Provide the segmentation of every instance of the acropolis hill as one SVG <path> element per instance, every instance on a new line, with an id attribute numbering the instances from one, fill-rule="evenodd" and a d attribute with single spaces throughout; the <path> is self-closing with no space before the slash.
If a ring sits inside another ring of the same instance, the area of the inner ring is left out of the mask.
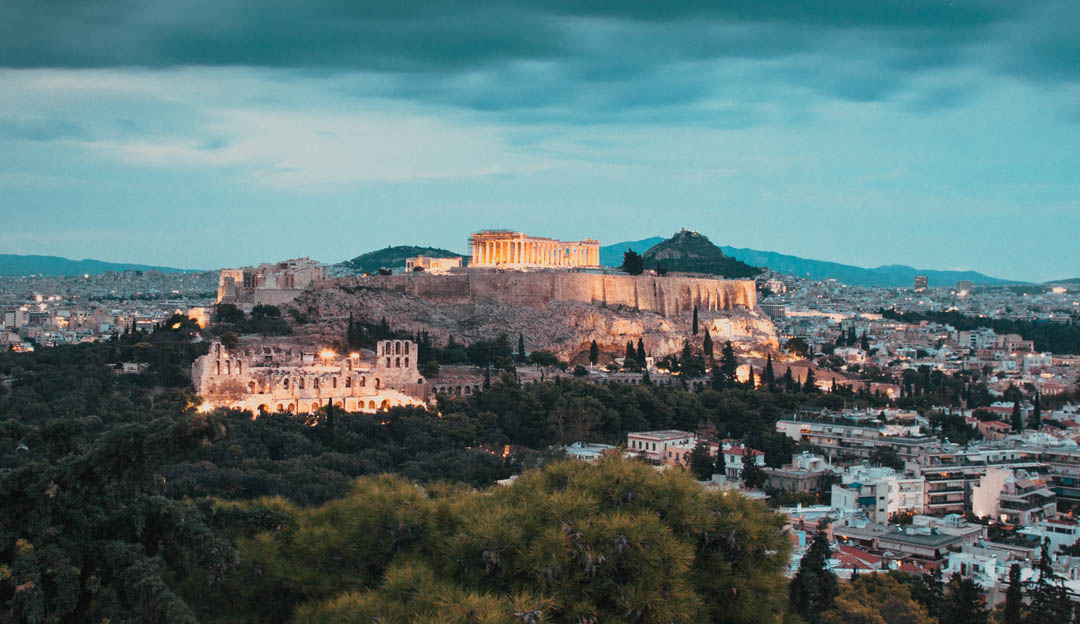
<path id="1" fill-rule="evenodd" d="M 598 266 L 597 242 L 591 239 L 573 242 L 531 236 L 508 230 L 485 230 L 470 236 L 473 256 L 467 267 L 432 272 L 419 270 L 387 274 L 312 280 L 291 304 L 309 321 L 295 329 L 315 342 L 327 344 L 341 337 L 348 317 L 375 323 L 385 318 L 394 329 L 425 332 L 443 342 L 450 337 L 467 342 L 490 339 L 500 334 L 524 335 L 528 350 L 548 350 L 567 360 L 582 356 L 594 339 L 601 349 L 620 352 L 627 342 L 641 338 L 650 354 L 660 357 L 680 351 L 691 334 L 692 313 L 697 308 L 702 332 L 707 328 L 716 340 L 732 340 L 741 351 L 761 352 L 762 348 L 777 348 L 777 338 L 771 322 L 757 311 L 756 285 L 752 279 L 732 280 L 690 275 L 630 275 Z"/>

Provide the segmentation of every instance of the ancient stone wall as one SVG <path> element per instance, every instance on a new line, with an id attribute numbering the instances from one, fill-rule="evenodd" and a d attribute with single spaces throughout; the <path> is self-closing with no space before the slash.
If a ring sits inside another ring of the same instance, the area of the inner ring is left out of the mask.
<path id="1" fill-rule="evenodd" d="M 414 274 L 357 278 L 344 278 L 342 282 L 359 280 L 364 285 L 395 290 L 437 303 L 458 304 L 480 301 L 541 307 L 553 300 L 575 301 L 608 306 L 624 306 L 636 310 L 656 312 L 665 316 L 677 315 L 691 311 L 696 306 L 701 311 L 722 311 L 743 307 L 749 309 L 757 308 L 755 281 L 676 277 L 611 275 L 557 271 L 535 272 L 502 272 L 477 270 L 445 276 Z"/>

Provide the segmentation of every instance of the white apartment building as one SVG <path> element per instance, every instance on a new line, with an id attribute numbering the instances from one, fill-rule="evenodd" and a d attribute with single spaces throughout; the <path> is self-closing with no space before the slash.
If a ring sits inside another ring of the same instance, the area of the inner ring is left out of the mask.
<path id="1" fill-rule="evenodd" d="M 831 493 L 831 505 L 838 509 L 854 511 L 862 510 L 872 522 L 886 523 L 892 515 L 903 512 L 922 513 L 925 506 L 925 481 L 923 477 L 910 477 L 899 474 L 891 468 L 856 465 L 845 470 L 841 478 L 841 484 L 833 485 Z"/>

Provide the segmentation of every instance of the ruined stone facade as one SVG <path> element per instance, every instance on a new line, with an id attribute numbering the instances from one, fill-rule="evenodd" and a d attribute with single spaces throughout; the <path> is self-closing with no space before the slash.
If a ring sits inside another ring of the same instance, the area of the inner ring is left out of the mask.
<path id="1" fill-rule="evenodd" d="M 193 365 L 192 377 L 196 391 L 208 406 L 250 410 L 254 413 L 265 412 L 309 413 L 327 405 L 328 401 L 347 411 L 373 412 L 395 406 L 422 404 L 429 393 L 428 385 L 417 370 L 417 344 L 406 340 L 385 340 L 377 343 L 376 352 L 340 354 L 327 350 L 317 351 L 289 345 L 253 344 L 227 349 L 219 342 L 213 342 L 207 355 L 199 357 Z"/>
<path id="2" fill-rule="evenodd" d="M 405 268 L 408 273 L 420 269 L 428 273 L 435 274 L 442 274 L 454 269 L 462 267 L 463 257 L 441 258 L 437 258 L 420 255 L 405 260 Z"/>
<path id="3" fill-rule="evenodd" d="M 560 267 L 568 268 L 577 267 L 599 267 L 599 242 L 592 239 L 586 239 L 582 241 L 568 242 L 547 238 L 530 236 L 523 233 L 506 230 L 485 230 L 470 236 L 469 241 L 472 252 L 471 267 L 539 268 Z"/>
<path id="4" fill-rule="evenodd" d="M 484 301 L 504 304 L 543 307 L 553 300 L 581 302 L 610 307 L 620 306 L 672 316 L 690 312 L 695 306 L 701 311 L 725 311 L 739 308 L 756 309 L 756 283 L 752 280 L 729 280 L 698 278 L 613 275 L 556 271 L 516 272 L 469 271 L 461 274 L 439 275 L 409 274 L 363 278 L 363 284 L 394 290 L 436 303 L 460 304 Z"/>
<path id="5" fill-rule="evenodd" d="M 310 285 L 327 279 L 327 270 L 325 266 L 308 258 L 298 258 L 275 263 L 265 263 L 255 267 L 245 267 L 237 269 L 222 269 L 219 276 L 217 303 L 229 303 L 248 308 L 258 305 L 279 305 L 290 302 L 301 292 Z"/>

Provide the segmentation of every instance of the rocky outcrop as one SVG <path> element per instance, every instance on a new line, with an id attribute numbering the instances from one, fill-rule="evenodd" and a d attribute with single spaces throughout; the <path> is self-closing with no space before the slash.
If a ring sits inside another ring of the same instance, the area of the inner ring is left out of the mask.
<path id="1" fill-rule="evenodd" d="M 603 351 L 621 354 L 627 341 L 643 340 L 646 350 L 656 358 L 679 352 L 687 338 L 700 345 L 707 326 L 717 342 L 731 340 L 742 353 L 751 353 L 778 348 L 775 329 L 769 320 L 754 310 L 742 307 L 732 310 L 699 309 L 699 321 L 702 331 L 696 336 L 691 336 L 692 306 L 670 315 L 623 306 L 603 306 L 585 302 L 551 299 L 545 302 L 509 303 L 481 298 L 461 298 L 441 301 L 420 297 L 401 289 L 376 287 L 377 282 L 322 283 L 306 292 L 293 304 L 313 322 L 296 327 L 296 331 L 324 344 L 330 344 L 342 340 L 350 313 L 355 319 L 376 322 L 385 317 L 393 328 L 410 332 L 425 331 L 443 343 L 451 336 L 466 343 L 506 333 L 514 344 L 519 333 L 523 335 L 527 350 L 548 350 L 568 360 L 587 350 L 594 339 Z"/>

